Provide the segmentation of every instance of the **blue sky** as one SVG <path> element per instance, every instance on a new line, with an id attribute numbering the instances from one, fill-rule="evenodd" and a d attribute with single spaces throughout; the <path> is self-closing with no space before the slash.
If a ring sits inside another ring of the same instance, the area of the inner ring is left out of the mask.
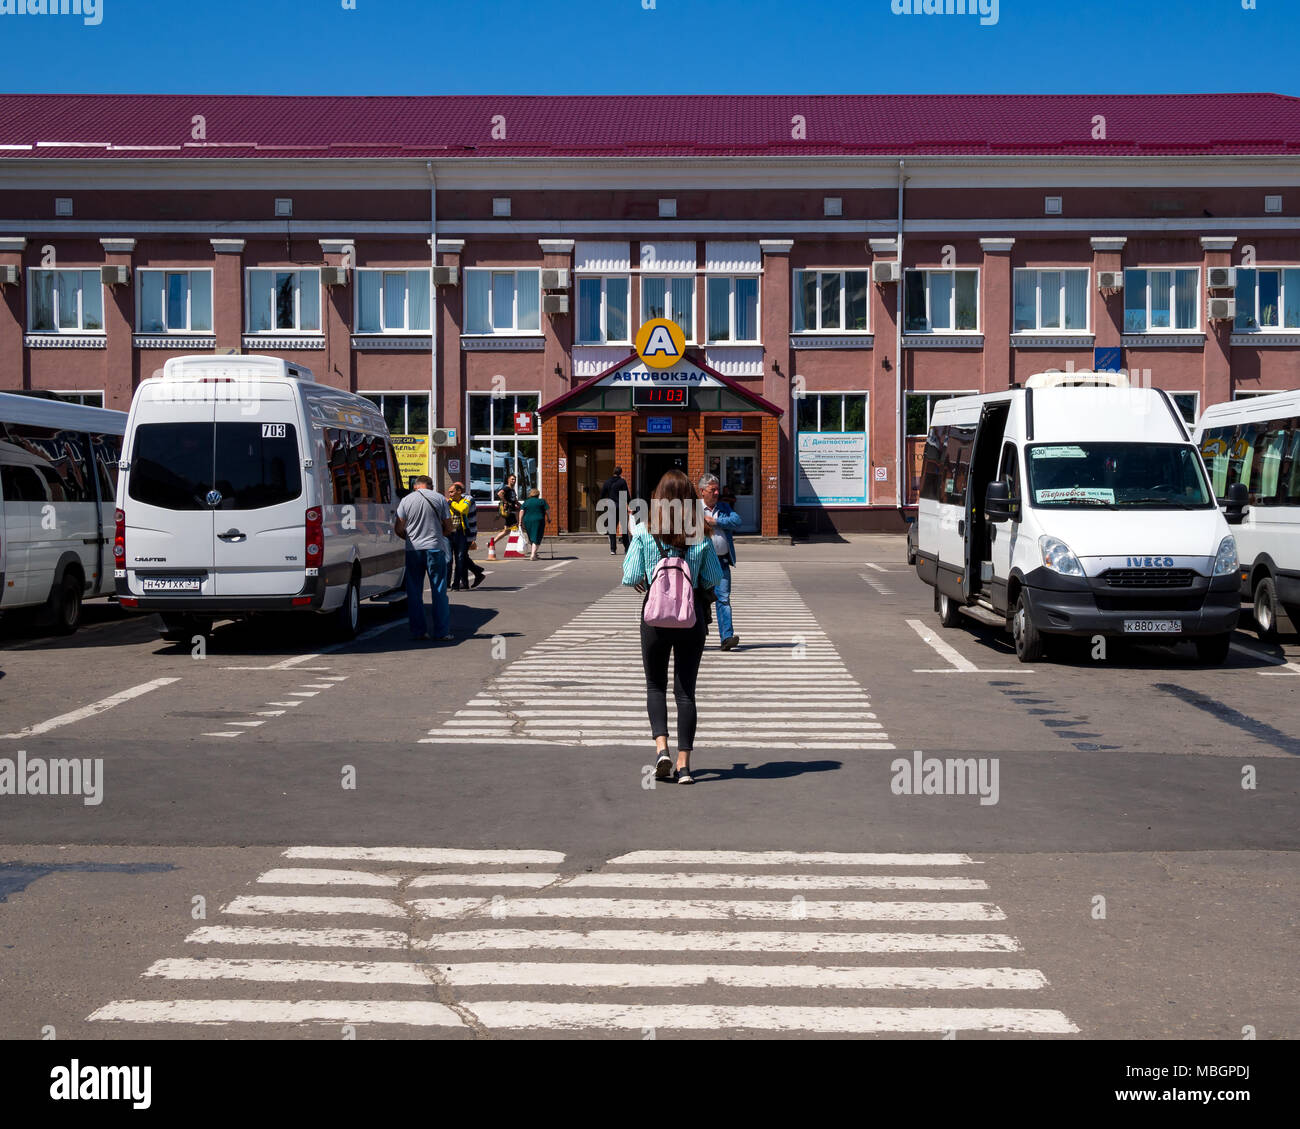
<path id="1" fill-rule="evenodd" d="M 76 15 L 0 14 L 5 73 L 0 88 L 8 92 L 154 92 L 320 94 L 946 93 L 1125 93 L 1268 90 L 1300 96 L 1300 4 L 1295 0 L 996 0 L 997 20 L 982 27 L 979 15 L 895 15 L 902 0 L 233 0 L 75 0 L 98 10 L 98 24 Z M 2 14 L 28 1 L 0 0 Z"/>

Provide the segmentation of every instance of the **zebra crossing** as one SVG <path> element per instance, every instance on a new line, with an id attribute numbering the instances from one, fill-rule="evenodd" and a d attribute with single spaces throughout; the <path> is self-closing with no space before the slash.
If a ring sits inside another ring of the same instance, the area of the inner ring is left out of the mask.
<path id="1" fill-rule="evenodd" d="M 968 855 L 635 850 L 578 873 L 556 851 L 405 848 L 292 847 L 253 883 L 258 892 L 238 895 L 185 939 L 193 955 L 159 958 L 144 972 L 139 997 L 110 1001 L 87 1017 L 97 1023 L 237 1027 L 236 1034 L 256 1034 L 272 1025 L 333 1024 L 479 1036 L 548 1032 L 595 1035 L 687 1033 L 924 1034 L 949 1037 L 972 1032 L 1067 1035 L 1079 1030 L 1060 1010 L 1035 1005 L 1050 985 L 1040 970 L 1025 966 L 1021 944 L 1001 928 L 1006 916 L 988 897 L 979 862 Z"/>
<path id="2" fill-rule="evenodd" d="M 853 676 L 780 565 L 755 563 L 736 570 L 737 629 L 744 641 L 739 649 L 723 654 L 717 647 L 713 626 L 699 674 L 697 748 L 737 746 L 768 749 L 889 750 L 896 748 L 872 709 L 868 694 Z M 421 739 L 422 743 L 465 745 L 647 745 L 650 741 L 638 621 L 639 595 L 621 586 L 596 600 L 563 628 L 513 661 L 465 706 Z M 675 734 L 675 707 L 669 694 L 669 732 Z"/>

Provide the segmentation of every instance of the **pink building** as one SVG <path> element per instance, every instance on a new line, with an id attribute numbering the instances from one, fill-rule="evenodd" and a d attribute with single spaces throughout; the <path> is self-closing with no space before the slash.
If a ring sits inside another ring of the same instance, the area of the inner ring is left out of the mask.
<path id="1" fill-rule="evenodd" d="M 1300 101 L 1270 94 L 1140 96 L 886 96 L 611 98 L 288 98 L 193 96 L 9 96 L 0 130 L 0 390 L 53 390 L 124 410 L 136 383 L 174 354 L 275 353 L 312 368 L 319 379 L 380 399 L 391 428 L 418 463 L 426 442 L 439 479 L 462 478 L 486 501 L 510 471 L 542 489 L 562 530 L 590 529 L 598 484 L 617 460 L 637 493 L 664 464 L 719 472 L 753 531 L 774 536 L 783 513 L 816 530 L 896 529 L 914 496 L 919 445 L 935 397 L 1003 388 L 1045 368 L 1121 367 L 1175 394 L 1189 419 L 1209 403 L 1300 384 Z M 621 399 L 595 379 L 628 361 L 637 327 L 653 316 L 677 321 L 709 385 L 675 408 Z"/>

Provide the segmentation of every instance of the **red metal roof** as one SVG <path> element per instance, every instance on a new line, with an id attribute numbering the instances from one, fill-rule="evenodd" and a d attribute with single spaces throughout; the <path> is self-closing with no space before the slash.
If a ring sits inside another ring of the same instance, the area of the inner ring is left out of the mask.
<path id="1" fill-rule="evenodd" d="M 261 158 L 644 157 L 970 155 L 1113 156 L 1300 153 L 1300 99 L 1268 93 L 1144 95 L 829 95 L 633 97 L 629 96 L 311 97 L 184 95 L 3 95 L 0 158 Z M 1096 114 L 1105 117 L 1106 139 L 1092 140 Z M 796 114 L 806 121 L 806 140 L 792 140 Z M 205 120 L 205 140 L 194 140 L 196 114 Z M 492 135 L 503 118 L 505 138 Z"/>

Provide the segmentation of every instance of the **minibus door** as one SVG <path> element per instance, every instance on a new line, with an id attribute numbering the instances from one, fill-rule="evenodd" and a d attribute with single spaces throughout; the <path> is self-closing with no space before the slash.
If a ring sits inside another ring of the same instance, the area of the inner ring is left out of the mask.
<path id="1" fill-rule="evenodd" d="M 982 411 L 971 453 L 967 479 L 965 514 L 963 528 L 963 558 L 962 595 L 969 601 L 983 588 L 981 570 L 983 561 L 989 560 L 991 548 L 989 527 L 984 514 L 986 489 L 996 474 L 1009 408 L 1008 402 L 985 404 Z"/>

